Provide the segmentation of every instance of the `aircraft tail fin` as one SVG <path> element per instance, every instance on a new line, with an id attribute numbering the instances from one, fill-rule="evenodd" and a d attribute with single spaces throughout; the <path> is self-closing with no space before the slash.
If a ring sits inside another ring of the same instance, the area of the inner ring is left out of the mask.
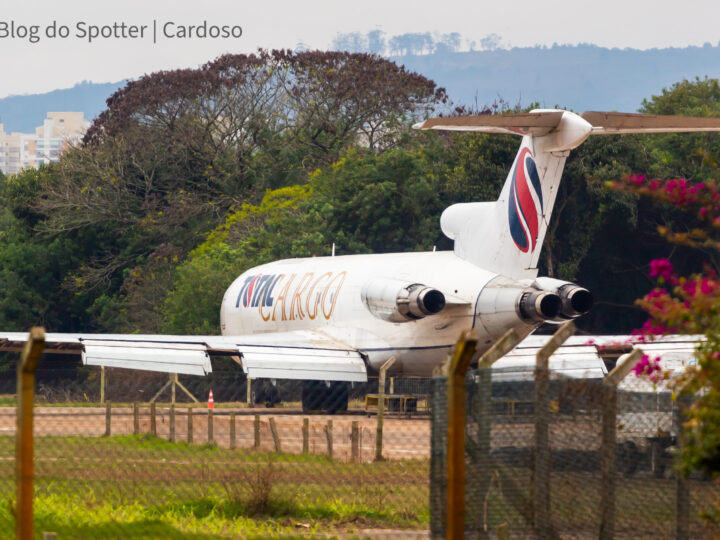
<path id="1" fill-rule="evenodd" d="M 460 203 L 449 207 L 442 213 L 441 224 L 443 232 L 455 242 L 455 254 L 476 265 L 515 279 L 534 278 L 543 242 L 552 213 L 566 159 L 570 151 L 584 142 L 589 135 L 600 134 L 647 133 L 704 131 L 720 131 L 720 119 L 589 111 L 581 115 L 561 110 L 533 110 L 528 113 L 461 117 L 434 118 L 413 126 L 418 129 L 507 133 L 523 136 L 520 147 L 499 197 L 495 202 Z"/>

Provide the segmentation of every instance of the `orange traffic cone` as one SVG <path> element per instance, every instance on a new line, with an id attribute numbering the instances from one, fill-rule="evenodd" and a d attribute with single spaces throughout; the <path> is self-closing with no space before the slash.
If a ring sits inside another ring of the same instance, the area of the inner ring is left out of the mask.
<path id="1" fill-rule="evenodd" d="M 209 393 L 208 404 L 208 409 L 214 409 L 214 402 L 213 393 L 211 389 L 210 389 Z"/>

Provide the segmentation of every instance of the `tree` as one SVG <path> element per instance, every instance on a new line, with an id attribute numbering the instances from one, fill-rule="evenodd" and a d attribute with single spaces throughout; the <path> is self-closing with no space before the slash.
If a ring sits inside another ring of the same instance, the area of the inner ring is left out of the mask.
<path id="1" fill-rule="evenodd" d="M 613 184 L 615 188 L 649 197 L 686 211 L 690 227 L 688 231 L 679 232 L 663 227 L 658 231 L 673 244 L 705 253 L 703 269 L 685 276 L 679 275 L 669 259 L 656 259 L 650 263 L 650 276 L 656 279 L 656 286 L 638 302 L 649 316 L 639 333 L 646 339 L 652 339 L 656 334 L 675 333 L 702 335 L 706 338 L 696 351 L 697 366 L 687 368 L 686 372 L 673 382 L 677 394 L 691 396 L 693 401 L 686 413 L 688 420 L 683 427 L 684 444 L 680 452 L 683 471 L 701 470 L 714 478 L 720 477 L 720 279 L 717 272 L 720 250 L 720 188 L 715 180 L 693 184 L 684 179 L 658 180 L 635 175 Z M 670 374 L 662 372 L 660 360 L 646 356 L 636 367 L 636 373 L 654 378 L 668 378 Z"/>
<path id="2" fill-rule="evenodd" d="M 43 235 L 85 234 L 89 230 L 102 240 L 63 283 L 80 291 L 94 288 L 97 303 L 90 311 L 115 330 L 158 331 L 161 320 L 158 295 L 173 282 L 172 261 L 181 261 L 231 210 L 259 200 L 266 189 L 306 183 L 309 172 L 337 160 L 347 148 L 364 144 L 373 152 L 396 145 L 411 118 L 424 115 L 447 97 L 433 82 L 378 56 L 335 52 L 260 51 L 254 55 L 225 55 L 199 68 L 155 73 L 129 83 L 108 99 L 108 108 L 94 121 L 81 146 L 70 149 L 38 179 L 36 194 L 26 199 L 24 208 L 36 221 L 34 227 Z"/>

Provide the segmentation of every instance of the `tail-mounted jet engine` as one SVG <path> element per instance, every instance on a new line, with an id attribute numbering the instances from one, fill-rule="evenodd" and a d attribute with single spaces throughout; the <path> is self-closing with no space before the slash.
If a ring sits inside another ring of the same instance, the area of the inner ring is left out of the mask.
<path id="1" fill-rule="evenodd" d="M 534 288 L 553 293 L 560 297 L 562 306 L 555 320 L 562 321 L 572 319 L 589 312 L 593 304 L 593 296 L 588 290 L 573 283 L 546 277 L 536 278 L 533 284 Z"/>
<path id="2" fill-rule="evenodd" d="M 543 322 L 555 320 L 559 315 L 562 309 L 562 298 L 554 292 L 540 290 L 526 283 L 518 281 L 502 276 L 497 276 L 484 287 L 477 300 L 476 309 L 476 324 L 482 325 L 488 334 L 499 337 L 509 328 L 519 324 L 526 328 L 531 327 Z"/>
<path id="3" fill-rule="evenodd" d="M 361 291 L 362 301 L 373 315 L 384 320 L 394 322 L 405 322 L 420 319 L 426 316 L 438 313 L 445 307 L 445 296 L 440 290 L 420 284 L 390 279 L 377 278 L 366 282 Z"/>

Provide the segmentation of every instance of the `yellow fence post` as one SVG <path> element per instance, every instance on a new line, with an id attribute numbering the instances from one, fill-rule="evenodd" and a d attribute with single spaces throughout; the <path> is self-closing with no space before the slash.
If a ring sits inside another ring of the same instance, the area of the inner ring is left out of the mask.
<path id="1" fill-rule="evenodd" d="M 28 340 L 23 349 L 17 372 L 17 421 L 16 444 L 16 483 L 17 493 L 16 522 L 16 538 L 20 540 L 29 540 L 33 538 L 33 478 L 34 474 L 33 463 L 34 452 L 33 445 L 33 416 L 35 372 L 45 344 L 45 330 L 41 327 L 33 327 L 30 331 Z"/>
<path id="2" fill-rule="evenodd" d="M 448 425 L 447 500 L 446 507 L 447 511 L 446 538 L 450 540 L 459 540 L 464 538 L 465 488 L 465 430 L 466 408 L 466 387 L 465 376 L 471 361 L 475 354 L 478 341 L 477 335 L 471 331 L 464 331 L 454 348 L 450 362 L 447 383 Z"/>

